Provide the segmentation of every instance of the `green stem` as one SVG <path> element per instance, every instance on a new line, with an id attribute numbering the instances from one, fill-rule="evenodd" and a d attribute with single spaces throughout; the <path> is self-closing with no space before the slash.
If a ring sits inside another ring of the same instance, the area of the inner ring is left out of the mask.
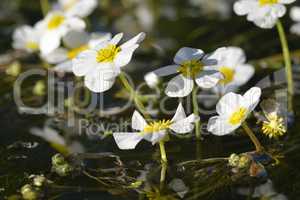
<path id="1" fill-rule="evenodd" d="M 193 110 L 194 115 L 199 116 L 199 109 L 197 99 L 197 88 L 198 87 L 194 86 L 192 93 Z M 199 140 L 201 139 L 200 126 L 200 120 L 199 120 L 195 122 L 195 127 L 196 139 Z"/>
<path id="2" fill-rule="evenodd" d="M 278 20 L 276 24 L 281 43 L 284 60 L 285 64 L 286 76 L 288 87 L 288 92 L 290 95 L 294 95 L 294 89 L 293 82 L 292 69 L 290 53 L 286 36 L 283 26 L 280 20 Z"/>
<path id="3" fill-rule="evenodd" d="M 161 183 L 160 188 L 163 189 L 166 175 L 167 169 L 167 163 L 162 163 L 161 169 L 161 173 L 160 182 Z"/>
<path id="4" fill-rule="evenodd" d="M 46 16 L 48 12 L 50 7 L 49 4 L 48 0 L 40 0 L 41 8 L 43 15 Z"/>
<path id="5" fill-rule="evenodd" d="M 257 138 L 253 132 L 249 127 L 246 121 L 242 123 L 242 126 L 245 131 L 250 138 L 251 140 L 254 144 L 257 152 L 259 152 L 263 151 L 264 148 L 262 146 Z"/>
<path id="6" fill-rule="evenodd" d="M 167 163 L 167 157 L 165 149 L 165 147 L 164 143 L 165 143 L 162 139 L 159 143 L 161 157 L 161 161 L 164 163 Z"/>
<path id="7" fill-rule="evenodd" d="M 131 86 L 126 77 L 124 73 L 121 72 L 119 76 L 120 81 L 121 81 L 124 86 L 126 90 L 130 92 L 130 97 L 134 97 L 133 98 L 135 105 L 137 108 L 144 116 L 145 117 L 150 119 L 150 115 L 147 112 L 147 111 L 142 102 L 140 99 L 140 97 Z"/>

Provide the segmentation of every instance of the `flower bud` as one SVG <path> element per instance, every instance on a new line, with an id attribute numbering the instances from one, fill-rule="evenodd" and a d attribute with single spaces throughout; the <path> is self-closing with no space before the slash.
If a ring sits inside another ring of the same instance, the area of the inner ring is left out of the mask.
<path id="1" fill-rule="evenodd" d="M 21 192 L 23 199 L 28 200 L 35 200 L 40 198 L 41 196 L 41 194 L 38 189 L 35 188 L 28 184 L 24 185 L 21 189 Z"/>
<path id="2" fill-rule="evenodd" d="M 228 160 L 230 166 L 234 167 L 238 166 L 240 158 L 240 156 L 234 153 L 232 154 L 231 154 Z"/>

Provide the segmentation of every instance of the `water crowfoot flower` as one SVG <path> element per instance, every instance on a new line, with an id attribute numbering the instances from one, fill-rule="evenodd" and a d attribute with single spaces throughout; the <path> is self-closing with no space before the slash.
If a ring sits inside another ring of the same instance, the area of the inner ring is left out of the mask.
<path id="1" fill-rule="evenodd" d="M 173 74 L 179 74 L 168 83 L 165 93 L 170 97 L 184 97 L 190 94 L 194 87 L 194 81 L 200 88 L 211 88 L 215 86 L 223 77 L 221 73 L 217 71 L 212 69 L 211 66 L 216 64 L 217 60 L 212 59 L 209 55 L 205 55 L 205 54 L 201 49 L 197 49 L 186 47 L 182 47 L 176 54 L 174 58 L 174 63 L 176 64 L 166 66 L 156 70 L 152 72 L 158 76 L 167 76 Z"/>
<path id="2" fill-rule="evenodd" d="M 256 25 L 261 28 L 273 28 L 278 20 L 280 18 L 284 16 L 286 12 L 286 7 L 283 5 L 288 4 L 295 2 L 297 0 L 238 0 L 234 5 L 234 10 L 237 15 L 247 15 L 247 20 L 252 22 Z"/>
<path id="3" fill-rule="evenodd" d="M 224 94 L 227 92 L 233 91 L 247 82 L 254 74 L 254 68 L 251 64 L 246 64 L 246 56 L 244 52 L 241 48 L 237 47 L 227 47 L 225 48 L 221 48 L 215 51 L 211 57 L 213 59 L 219 60 L 218 61 L 217 65 L 211 67 L 214 69 L 221 72 L 223 74 L 224 78 L 220 80 L 218 85 L 213 89 L 222 94 Z"/>
<path id="4" fill-rule="evenodd" d="M 134 149 L 139 142 L 144 139 L 152 143 L 152 145 L 157 144 L 155 143 L 160 143 L 161 155 L 163 161 L 167 161 L 166 154 L 164 148 L 164 139 L 168 136 L 168 131 L 172 130 L 171 134 L 184 134 L 192 131 L 194 127 L 193 123 L 200 119 L 193 114 L 192 114 L 187 117 L 185 113 L 181 103 L 180 103 L 173 118 L 170 120 L 164 120 L 154 121 L 147 123 L 146 121 L 138 111 L 135 111 L 132 117 L 132 128 L 137 132 L 117 132 L 112 134 L 117 144 L 120 149 Z"/>
<path id="5" fill-rule="evenodd" d="M 293 25 L 292 26 L 290 30 L 291 32 L 295 34 L 300 35 L 300 7 L 296 6 L 294 8 L 293 6 L 290 12 L 290 15 L 291 19 L 295 21 L 296 23 Z"/>
<path id="6" fill-rule="evenodd" d="M 265 116 L 259 116 L 261 117 L 262 125 L 262 133 L 269 137 L 270 138 L 277 138 L 284 135 L 286 132 L 286 130 L 283 118 L 279 116 L 279 105 L 275 100 L 269 99 L 268 100 L 264 100 L 260 105 L 263 111 L 264 115 Z"/>
<path id="7" fill-rule="evenodd" d="M 88 34 L 87 32 L 81 31 L 70 31 L 62 38 L 63 40 L 64 45 L 66 48 L 61 47 L 54 50 L 50 53 L 46 55 L 43 55 L 43 57 L 48 63 L 53 64 L 58 64 L 52 69 L 58 72 L 72 72 L 72 59 L 76 58 L 78 54 L 88 49 L 91 49 L 95 47 L 95 46 L 103 41 L 111 39 L 111 34 L 109 33 L 94 33 Z"/>
<path id="8" fill-rule="evenodd" d="M 41 36 L 40 32 L 37 26 L 32 27 L 27 25 L 24 25 L 19 27 L 14 31 L 13 36 L 13 45 L 12 43 L 13 48 L 20 50 L 24 50 L 29 53 L 37 52 L 39 49 L 40 38 Z"/>
<path id="9" fill-rule="evenodd" d="M 219 116 L 210 117 L 208 124 L 208 131 L 215 135 L 221 136 L 226 135 L 231 133 L 242 125 L 248 135 L 254 143 L 258 151 L 263 150 L 259 142 L 256 138 L 254 134 L 248 126 L 245 121 L 250 113 L 253 111 L 259 102 L 261 94 L 261 89 L 257 87 L 253 87 L 247 91 L 243 96 L 238 94 L 232 93 L 233 92 L 228 93 L 221 98 L 216 106 L 216 110 Z"/>
<path id="10" fill-rule="evenodd" d="M 57 11 L 53 11 L 48 13 L 46 17 L 41 21 L 37 23 L 37 25 L 42 32 L 40 43 L 40 49 L 42 54 L 47 54 L 59 47 L 59 46 L 61 42 L 61 38 L 66 35 L 69 31 L 73 30 L 77 30 L 78 31 L 83 30 L 86 26 L 85 22 L 81 19 L 77 17 L 69 16 L 65 15 L 63 12 Z"/>
<path id="11" fill-rule="evenodd" d="M 129 63 L 132 57 L 134 51 L 139 47 L 139 43 L 145 38 L 145 33 L 140 33 L 128 41 L 119 46 L 118 45 L 119 41 L 122 39 L 123 35 L 121 32 L 109 40 L 105 40 L 94 47 L 96 48 L 89 49 L 82 52 L 73 60 L 73 73 L 77 76 L 84 76 L 84 80 L 86 87 L 92 91 L 97 93 L 106 91 L 111 88 L 115 81 L 115 79 L 121 72 L 121 68 Z"/>

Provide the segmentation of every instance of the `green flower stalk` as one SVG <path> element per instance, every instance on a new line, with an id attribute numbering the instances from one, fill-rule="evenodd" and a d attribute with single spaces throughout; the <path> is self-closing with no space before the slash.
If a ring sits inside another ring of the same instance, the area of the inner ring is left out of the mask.
<path id="1" fill-rule="evenodd" d="M 282 48 L 283 55 L 285 66 L 286 76 L 288 87 L 288 92 L 290 95 L 294 95 L 294 86 L 293 82 L 292 69 L 290 53 L 286 36 L 283 26 L 280 20 L 278 20 L 276 24 L 276 25 L 280 39 L 281 44 Z"/>
<path id="2" fill-rule="evenodd" d="M 192 93 L 193 110 L 193 112 L 195 116 L 199 116 L 199 109 L 197 99 L 197 87 L 194 87 Z M 195 127 L 196 139 L 199 140 L 201 139 L 200 125 L 200 121 L 199 119 L 196 123 L 195 121 Z"/>

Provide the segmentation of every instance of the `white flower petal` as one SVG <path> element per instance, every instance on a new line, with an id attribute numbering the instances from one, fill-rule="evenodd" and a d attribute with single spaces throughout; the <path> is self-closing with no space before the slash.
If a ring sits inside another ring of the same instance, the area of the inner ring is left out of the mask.
<path id="1" fill-rule="evenodd" d="M 190 94 L 194 86 L 193 80 L 185 77 L 182 75 L 177 75 L 177 76 L 171 79 L 168 84 L 165 90 L 165 93 L 170 97 L 184 97 Z"/>
<path id="2" fill-rule="evenodd" d="M 119 43 L 123 36 L 123 33 L 119 33 L 113 37 L 110 41 L 109 43 L 112 44 L 117 45 Z"/>
<path id="3" fill-rule="evenodd" d="M 193 123 L 198 120 L 199 120 L 199 117 L 193 114 L 192 114 L 187 117 L 183 119 L 176 121 L 172 124 L 170 125 L 170 129 L 177 133 L 182 134 L 190 132 L 194 129 L 194 125 Z"/>
<path id="4" fill-rule="evenodd" d="M 254 74 L 255 72 L 255 70 L 253 66 L 248 64 L 244 64 L 244 65 L 237 66 L 235 69 L 235 73 L 233 82 L 231 83 L 238 86 L 245 85 L 243 84 L 247 83 Z"/>
<path id="5" fill-rule="evenodd" d="M 146 125 L 147 127 L 147 123 L 143 116 L 137 111 L 134 111 L 134 113 L 132 117 L 132 120 L 131 125 L 134 130 L 137 130 L 142 131 L 145 127 Z"/>
<path id="6" fill-rule="evenodd" d="M 120 49 L 125 49 L 135 45 L 138 44 L 143 41 L 146 35 L 144 32 L 142 32 L 140 33 L 131 39 L 124 43 L 120 46 L 122 48 Z"/>
<path id="7" fill-rule="evenodd" d="M 210 70 L 208 71 L 204 71 L 198 75 L 195 79 L 196 82 L 199 87 L 204 88 L 211 88 L 217 85 L 220 80 L 224 78 L 223 77 L 222 73 L 221 73 L 217 71 Z"/>
<path id="8" fill-rule="evenodd" d="M 245 63 L 246 59 L 245 53 L 244 52 L 241 48 L 231 46 L 233 47 L 221 48 L 218 49 L 209 57 L 215 59 L 218 61 L 217 67 L 225 67 L 234 68 L 238 65 Z"/>
<path id="9" fill-rule="evenodd" d="M 291 19 L 297 22 L 300 22 L 300 7 L 295 7 L 297 6 L 293 7 L 292 6 L 290 13 L 290 15 Z"/>
<path id="10" fill-rule="evenodd" d="M 275 25 L 278 19 L 279 18 L 283 16 L 286 12 L 286 9 L 284 5 L 280 4 L 274 4 L 276 5 L 269 6 L 265 6 L 261 8 L 260 8 L 255 12 L 250 13 L 247 17 L 248 20 L 252 21 L 258 26 L 262 28 L 267 28 L 265 29 L 273 28 Z"/>
<path id="11" fill-rule="evenodd" d="M 235 130 L 241 125 L 239 124 L 235 126 L 230 125 L 227 121 L 227 119 L 219 117 L 220 116 L 210 117 L 208 124 L 208 131 L 212 133 L 214 135 L 221 136 L 226 135 L 231 133 Z"/>
<path id="12" fill-rule="evenodd" d="M 71 16 L 77 16 L 82 18 L 86 17 L 91 14 L 96 7 L 97 7 L 98 3 L 98 1 L 96 0 L 79 0 L 72 4 L 75 4 L 69 7 L 68 6 L 73 3 L 69 1 L 73 1 L 74 0 L 70 0 L 65 4 L 66 10 L 66 15 Z"/>
<path id="13" fill-rule="evenodd" d="M 234 6 L 233 9 L 234 7 L 234 12 L 238 15 L 245 15 L 254 10 L 255 7 L 257 7 L 258 2 L 253 0 L 240 0 L 236 2 L 235 2 Z"/>
<path id="14" fill-rule="evenodd" d="M 160 130 L 162 131 L 152 133 L 151 136 L 152 134 L 151 141 L 152 145 L 156 144 L 158 142 L 163 139 L 166 135 L 166 133 L 167 135 L 166 130 Z"/>
<path id="15" fill-rule="evenodd" d="M 67 54 L 67 50 L 63 48 L 58 48 L 54 50 L 48 54 L 44 55 L 41 56 L 49 63 L 52 64 L 56 64 L 64 61 L 68 59 Z"/>
<path id="16" fill-rule="evenodd" d="M 61 36 L 60 32 L 56 31 L 47 31 L 41 38 L 40 45 L 40 49 L 43 55 L 51 53 L 54 50 L 59 47 L 60 43 Z"/>
<path id="17" fill-rule="evenodd" d="M 71 73 L 72 71 L 72 61 L 68 60 L 68 61 L 63 62 L 57 65 L 52 69 L 55 71 L 60 72 L 64 72 Z"/>
<path id="18" fill-rule="evenodd" d="M 77 48 L 83 45 L 87 44 L 90 38 L 89 34 L 87 32 L 83 31 L 79 31 L 73 30 L 74 31 L 69 31 L 63 38 L 63 42 L 66 47 L 70 49 Z"/>
<path id="19" fill-rule="evenodd" d="M 200 49 L 191 48 L 187 47 L 184 47 L 180 49 L 179 50 L 176 54 L 174 58 L 174 62 L 177 64 L 180 64 L 185 61 L 192 60 L 199 60 L 204 56 L 204 52 Z"/>
<path id="20" fill-rule="evenodd" d="M 130 61 L 132 57 L 134 52 L 138 47 L 139 45 L 135 44 L 137 45 L 134 45 L 125 49 L 122 49 L 121 52 L 118 53 L 114 61 L 115 65 L 118 67 L 122 67 L 128 64 Z"/>
<path id="21" fill-rule="evenodd" d="M 98 63 L 96 62 L 96 58 L 97 52 L 92 50 L 86 50 L 81 53 L 75 58 L 72 61 L 73 73 L 77 76 L 83 76 L 87 74 L 88 72 L 94 68 L 96 68 Z"/>
<path id="22" fill-rule="evenodd" d="M 261 89 L 258 87 L 253 87 L 247 91 L 243 96 L 244 100 L 244 104 L 248 106 L 249 112 L 251 112 L 256 107 L 260 100 L 261 94 Z"/>
<path id="23" fill-rule="evenodd" d="M 120 132 L 118 133 L 113 133 L 113 137 L 114 137 L 116 143 L 120 149 L 126 150 L 130 149 L 134 149 L 136 146 L 143 138 L 141 134 L 135 132 L 131 133 L 125 132 Z"/>
<path id="24" fill-rule="evenodd" d="M 98 44 L 103 42 L 104 41 L 108 42 L 111 38 L 111 33 L 100 33 L 96 32 L 98 33 L 92 33 L 90 37 L 90 41 L 88 42 L 88 46 L 91 48 L 95 48 L 97 45 Z"/>
<path id="25" fill-rule="evenodd" d="M 242 105 L 244 100 L 243 96 L 231 92 L 226 94 L 219 100 L 219 101 L 216 106 L 216 110 L 218 114 L 224 117 L 229 116 L 234 110 Z"/>
<path id="26" fill-rule="evenodd" d="M 279 0 L 278 3 L 285 4 L 290 4 L 296 1 L 297 0 Z"/>
<path id="27" fill-rule="evenodd" d="M 77 17 L 70 17 L 72 18 L 67 18 L 67 19 L 66 23 L 69 29 L 71 30 L 75 30 L 80 31 L 85 29 L 86 28 L 86 24 L 85 21 Z"/>
<path id="28" fill-rule="evenodd" d="M 171 121 L 174 122 L 181 120 L 187 117 L 186 116 L 184 109 L 181 102 L 180 104 L 179 102 L 179 104 L 176 111 L 174 116 L 173 117 Z"/>
<path id="29" fill-rule="evenodd" d="M 178 73 L 178 68 L 181 66 L 177 65 L 168 65 L 153 71 L 154 75 L 155 73 L 156 75 L 161 77 L 166 76 L 173 74 Z"/>
<path id="30" fill-rule="evenodd" d="M 95 69 L 97 70 L 92 70 L 87 73 L 84 78 L 84 82 L 86 87 L 92 91 L 96 93 L 99 93 L 104 92 L 110 89 L 113 85 L 114 84 L 116 75 L 117 75 L 115 71 L 109 70 Z"/>

